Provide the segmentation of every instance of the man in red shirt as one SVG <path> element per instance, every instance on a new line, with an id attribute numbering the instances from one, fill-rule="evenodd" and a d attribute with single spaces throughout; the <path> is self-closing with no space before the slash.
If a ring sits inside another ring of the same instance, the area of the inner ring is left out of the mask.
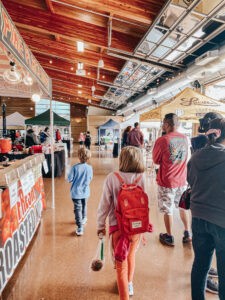
<path id="1" fill-rule="evenodd" d="M 178 115 L 171 113 L 164 116 L 164 117 L 162 130 L 167 133 L 163 136 L 157 139 L 153 151 L 153 161 L 160 166 L 157 176 L 158 192 L 158 203 L 160 212 L 164 214 L 164 221 L 166 229 L 166 233 L 161 233 L 159 237 L 161 243 L 166 244 L 170 246 L 174 246 L 174 237 L 172 236 L 173 214 L 173 210 L 174 206 L 178 208 L 179 206 L 179 201 L 186 185 L 187 171 L 188 143 L 187 137 L 177 131 L 178 125 Z M 180 209 L 180 216 L 183 222 L 185 228 L 183 240 L 183 243 L 187 243 L 191 242 L 191 237 L 189 229 L 189 219 L 187 211 Z"/>
<path id="2" fill-rule="evenodd" d="M 140 126 L 138 122 L 137 121 L 134 125 L 134 129 L 128 134 L 127 140 L 127 144 L 130 146 L 134 146 L 139 148 L 143 148 L 144 146 L 144 136 L 142 132 L 140 130 Z"/>

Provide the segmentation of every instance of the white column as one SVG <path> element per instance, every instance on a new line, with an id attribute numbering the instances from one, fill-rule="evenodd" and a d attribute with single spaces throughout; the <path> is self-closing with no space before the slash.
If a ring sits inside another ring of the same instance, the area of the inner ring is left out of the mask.
<path id="1" fill-rule="evenodd" d="M 54 164 L 55 166 L 54 159 L 54 130 L 53 119 L 53 115 L 52 100 L 50 100 L 50 123 L 51 141 L 51 156 L 52 174 L 52 207 L 54 210 L 55 206 L 55 186 L 54 169 Z"/>

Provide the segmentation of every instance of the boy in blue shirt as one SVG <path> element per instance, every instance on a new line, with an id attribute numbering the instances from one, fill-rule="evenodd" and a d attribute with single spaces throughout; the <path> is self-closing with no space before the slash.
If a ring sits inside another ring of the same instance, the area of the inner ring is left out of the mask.
<path id="1" fill-rule="evenodd" d="M 76 233 L 78 236 L 83 235 L 83 226 L 87 221 L 86 210 L 87 212 L 87 200 L 90 195 L 89 185 L 93 177 L 93 171 L 91 166 L 86 163 L 91 157 L 91 153 L 88 149 L 82 148 L 78 150 L 78 156 L 80 163 L 73 166 L 68 176 L 67 180 L 72 183 L 71 188 L 71 197 L 73 201 L 74 205 L 74 211 L 77 228 Z"/>

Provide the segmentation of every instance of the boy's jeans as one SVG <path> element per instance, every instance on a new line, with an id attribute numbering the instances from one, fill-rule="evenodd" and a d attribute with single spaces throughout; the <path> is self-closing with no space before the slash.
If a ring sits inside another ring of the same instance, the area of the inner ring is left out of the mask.
<path id="1" fill-rule="evenodd" d="M 78 227 L 82 227 L 82 220 L 86 217 L 87 207 L 87 199 L 72 199 L 74 204 L 74 212 L 75 216 L 76 224 Z"/>
<path id="2" fill-rule="evenodd" d="M 210 268 L 211 263 L 214 252 L 216 249 L 217 264 L 219 280 L 219 300 L 225 300 L 225 228 L 216 225 L 201 219 L 193 218 L 192 223 L 193 238 L 192 240 L 195 257 L 192 269 L 191 279 L 192 293 L 192 300 L 205 300 L 205 290 L 207 275 Z"/>

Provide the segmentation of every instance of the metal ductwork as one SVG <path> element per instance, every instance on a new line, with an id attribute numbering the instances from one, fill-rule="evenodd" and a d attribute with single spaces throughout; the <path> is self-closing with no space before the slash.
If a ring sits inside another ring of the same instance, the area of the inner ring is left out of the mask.
<path id="1" fill-rule="evenodd" d="M 140 109 L 147 104 L 152 106 L 154 100 L 159 103 L 171 97 L 170 93 L 172 93 L 176 90 L 182 90 L 192 82 L 196 80 L 203 82 L 209 78 L 212 74 L 221 70 L 225 68 L 225 45 L 219 49 L 219 53 L 218 58 L 211 62 L 203 66 L 198 66 L 194 64 L 189 67 L 189 68 L 174 79 L 163 84 L 157 88 L 157 92 L 153 95 L 149 95 L 148 92 L 143 96 L 133 103 L 132 107 L 126 107 L 120 110 L 120 114 L 128 114 L 134 111 L 132 109 Z"/>

